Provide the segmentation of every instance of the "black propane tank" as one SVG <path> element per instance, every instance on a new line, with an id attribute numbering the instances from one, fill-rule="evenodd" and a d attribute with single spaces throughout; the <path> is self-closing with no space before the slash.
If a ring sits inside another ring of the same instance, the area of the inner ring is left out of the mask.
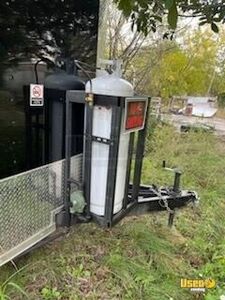
<path id="1" fill-rule="evenodd" d="M 73 62 L 69 61 L 66 61 L 66 70 L 56 69 L 55 72 L 47 77 L 44 84 L 45 88 L 45 98 L 46 112 L 45 116 L 46 128 L 48 132 L 45 143 L 48 148 L 46 152 L 48 155 L 48 162 L 56 161 L 65 158 L 65 139 L 66 117 L 66 92 L 69 90 L 85 90 L 85 84 L 78 76 Z M 75 103 L 72 108 L 72 136 L 73 140 L 72 145 L 73 145 L 72 154 L 74 155 L 83 152 L 84 110 L 84 104 Z"/>

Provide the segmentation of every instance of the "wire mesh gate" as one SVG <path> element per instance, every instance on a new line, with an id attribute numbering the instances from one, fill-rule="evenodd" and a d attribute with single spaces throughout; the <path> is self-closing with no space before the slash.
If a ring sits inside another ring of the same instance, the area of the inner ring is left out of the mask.
<path id="1" fill-rule="evenodd" d="M 0 266 L 6 263 L 22 253 L 51 234 L 56 230 L 56 216 L 63 208 L 65 193 L 65 160 L 61 160 L 45 166 L 1 180 L 0 181 Z M 71 177 L 79 182 L 82 182 L 82 167 L 83 155 L 79 154 L 71 158 Z"/>

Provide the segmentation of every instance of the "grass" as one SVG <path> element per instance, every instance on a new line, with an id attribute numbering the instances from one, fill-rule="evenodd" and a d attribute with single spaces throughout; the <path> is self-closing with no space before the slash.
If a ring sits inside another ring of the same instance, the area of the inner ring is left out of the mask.
<path id="1" fill-rule="evenodd" d="M 14 277 L 14 282 L 26 292 L 31 300 L 51 300 L 106 299 L 181 300 L 201 299 L 210 300 L 219 300 L 221 295 L 225 294 L 225 219 L 224 215 L 225 203 L 225 154 L 224 143 L 212 135 L 200 132 L 181 135 L 177 133 L 170 126 L 158 125 L 148 142 L 147 146 L 143 172 L 143 182 L 164 185 L 172 184 L 173 176 L 161 168 L 164 158 L 170 167 L 180 166 L 184 172 L 182 183 L 183 187 L 197 191 L 201 197 L 199 208 L 187 208 L 178 212 L 175 225 L 171 230 L 167 228 L 167 214 L 163 213 L 144 216 L 127 218 L 111 230 L 104 230 L 93 224 L 86 224 L 75 226 L 67 236 L 35 251 L 17 261 L 18 268 L 29 265 Z M 207 278 L 214 278 L 217 282 L 217 288 L 210 290 L 204 295 L 197 295 L 180 288 L 180 278 Z M 10 264 L 0 269 L 0 286 L 14 271 Z M 11 299 L 18 300 L 25 299 L 24 295 L 19 293 L 12 288 L 7 292 Z"/>
<path id="2" fill-rule="evenodd" d="M 18 270 L 10 276 L 3 282 L 1 283 L 0 288 L 0 300 L 9 300 L 12 298 L 8 295 L 8 291 L 13 289 L 15 291 L 27 299 L 29 299 L 29 297 L 23 289 L 13 281 L 13 278 L 17 276 L 24 268 L 23 268 L 19 270 Z"/>

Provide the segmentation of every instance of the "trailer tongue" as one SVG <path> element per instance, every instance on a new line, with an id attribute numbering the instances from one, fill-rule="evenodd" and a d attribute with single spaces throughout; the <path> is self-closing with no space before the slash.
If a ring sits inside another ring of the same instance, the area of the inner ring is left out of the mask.
<path id="1" fill-rule="evenodd" d="M 175 174 L 174 184 L 172 188 L 141 185 L 141 179 L 148 119 L 148 112 L 150 101 L 149 97 L 135 96 L 132 85 L 121 78 L 121 63 L 107 62 L 114 71 L 89 81 L 86 85 L 86 90 L 67 90 L 65 103 L 64 107 L 60 97 L 59 102 L 55 102 L 55 113 L 51 115 L 51 140 L 55 147 L 53 152 L 61 157 L 61 153 L 65 153 L 65 157 L 46 165 L 0 181 L 0 266 L 15 258 L 44 240 L 57 230 L 58 225 L 70 227 L 78 222 L 89 222 L 93 221 L 105 227 L 111 227 L 127 215 L 166 210 L 169 215 L 168 225 L 172 225 L 176 208 L 183 207 L 198 200 L 196 193 L 191 191 L 181 191 L 180 186 L 180 170 L 174 170 Z M 57 96 L 57 89 L 48 91 L 48 102 L 51 97 Z M 59 138 L 65 135 L 65 143 Z M 65 116 L 65 123 L 60 122 Z M 48 82 L 48 89 L 52 84 Z M 76 124 L 80 126 L 76 131 Z M 60 133 L 56 128 L 60 128 Z"/>

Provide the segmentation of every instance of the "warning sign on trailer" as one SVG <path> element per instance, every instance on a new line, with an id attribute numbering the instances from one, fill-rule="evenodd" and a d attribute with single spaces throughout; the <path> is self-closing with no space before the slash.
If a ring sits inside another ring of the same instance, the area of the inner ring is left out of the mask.
<path id="1" fill-rule="evenodd" d="M 125 122 L 124 126 L 125 132 L 133 132 L 138 131 L 144 128 L 145 124 L 146 115 L 148 102 L 148 98 L 140 98 L 135 97 L 131 98 L 126 98 L 125 107 Z"/>
<path id="2" fill-rule="evenodd" d="M 44 86 L 40 84 L 30 84 L 30 106 L 43 106 L 44 104 Z"/>

